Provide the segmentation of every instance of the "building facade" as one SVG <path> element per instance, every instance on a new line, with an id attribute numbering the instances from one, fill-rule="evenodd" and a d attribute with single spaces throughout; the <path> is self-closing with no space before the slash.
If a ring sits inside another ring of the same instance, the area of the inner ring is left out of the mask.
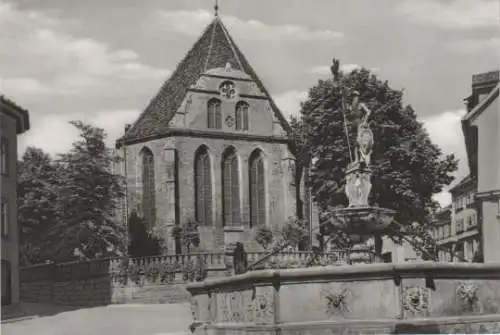
<path id="1" fill-rule="evenodd" d="M 500 88 L 500 71 L 495 71 L 472 76 L 472 94 L 466 99 L 468 112 L 463 118 L 462 123 L 471 177 L 477 181 L 477 192 L 475 196 L 476 202 L 478 227 L 480 231 L 482 253 L 485 262 L 500 262 L 500 256 L 500 161 L 500 108 L 498 99 Z"/>
<path id="2" fill-rule="evenodd" d="M 1 154 L 1 208 L 0 212 L 1 234 L 1 282 L 2 290 L 1 297 L 2 305 L 7 305 L 19 302 L 19 231 L 17 223 L 17 135 L 21 134 L 29 129 L 29 115 L 27 111 L 16 104 L 12 101 L 0 95 L 0 124 Z"/>
<path id="3" fill-rule="evenodd" d="M 432 236 L 436 242 L 438 248 L 437 252 L 439 261 L 453 261 L 454 243 L 455 241 L 454 236 L 454 232 L 452 222 L 452 207 L 451 205 L 441 209 L 435 216 L 434 227 L 431 233 Z"/>
<path id="4" fill-rule="evenodd" d="M 478 222 L 475 198 L 477 183 L 471 176 L 466 176 L 450 189 L 452 197 L 452 204 L 442 209 L 436 216 L 436 222 L 432 234 L 439 248 L 438 255 L 440 261 L 465 261 L 469 262 L 478 261 L 477 257 L 480 251 L 480 232 Z"/>
<path id="5" fill-rule="evenodd" d="M 254 232 L 259 226 L 277 230 L 288 218 L 296 215 L 296 189 L 288 135 L 289 125 L 259 78 L 233 40 L 217 15 L 133 125 L 127 126 L 124 136 L 117 141 L 117 151 L 124 161 L 118 169 L 126 176 L 127 186 L 126 209 L 128 216 L 133 211 L 139 213 L 151 228 L 156 230 L 165 242 L 165 251 L 169 253 L 182 253 L 180 242 L 172 238 L 172 229 L 191 220 L 198 221 L 202 249 L 213 251 L 221 250 L 231 242 L 242 241 L 248 249 L 259 248 L 254 241 Z"/>

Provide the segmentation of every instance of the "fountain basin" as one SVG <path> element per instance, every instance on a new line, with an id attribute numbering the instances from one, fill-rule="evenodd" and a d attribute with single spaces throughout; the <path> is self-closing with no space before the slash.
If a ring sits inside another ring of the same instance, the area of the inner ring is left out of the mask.
<path id="1" fill-rule="evenodd" d="M 338 208 L 331 210 L 326 214 L 330 223 L 334 225 L 336 228 L 341 230 L 348 234 L 361 235 L 372 235 L 380 233 L 390 225 L 396 213 L 396 211 L 384 208 L 368 206 L 361 207 L 354 207 Z"/>
<path id="2" fill-rule="evenodd" d="M 367 264 L 352 266 L 335 266 L 280 270 L 267 270 L 255 271 L 231 277 L 190 284 L 186 287 L 192 296 L 192 311 L 197 326 L 194 334 L 314 334 L 337 333 L 347 334 L 372 333 L 409 333 L 413 328 L 416 332 L 451 333 L 492 333 L 500 331 L 500 264 L 446 263 L 421 262 L 397 264 Z"/>

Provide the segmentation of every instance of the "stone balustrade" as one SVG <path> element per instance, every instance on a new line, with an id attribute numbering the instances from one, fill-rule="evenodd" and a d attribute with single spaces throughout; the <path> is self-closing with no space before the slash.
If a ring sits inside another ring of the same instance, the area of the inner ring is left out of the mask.
<path id="1" fill-rule="evenodd" d="M 189 282 L 200 281 L 209 278 L 225 277 L 231 274 L 231 262 L 226 253 L 199 253 L 155 256 L 140 258 L 127 258 L 105 259 L 54 264 L 43 264 L 20 268 L 20 284 L 21 299 L 25 301 L 42 302 L 55 302 L 60 304 L 79 305 L 94 305 L 135 301 L 135 297 L 146 295 L 145 291 L 149 290 L 149 301 L 154 301 L 154 290 L 165 292 L 165 296 L 157 300 L 162 302 L 177 301 L 190 297 L 188 293 L 184 290 L 183 285 Z M 301 252 L 291 251 L 276 254 L 271 256 L 256 268 L 286 268 L 303 267 L 309 261 L 310 252 Z M 342 264 L 348 261 L 347 252 L 334 251 L 320 254 L 318 264 Z M 266 255 L 266 252 L 248 252 L 248 263 L 252 264 Z M 176 286 L 175 290 L 166 289 L 167 286 Z"/>
<path id="2" fill-rule="evenodd" d="M 259 270 L 231 277 L 214 279 L 188 284 L 186 288 L 192 296 L 191 302 L 194 320 L 193 328 L 196 334 L 257 334 L 310 335 L 331 333 L 338 334 L 457 333 L 500 333 L 500 264 L 419 262 L 396 264 L 365 264 L 354 266 L 334 266 L 277 270 Z"/>

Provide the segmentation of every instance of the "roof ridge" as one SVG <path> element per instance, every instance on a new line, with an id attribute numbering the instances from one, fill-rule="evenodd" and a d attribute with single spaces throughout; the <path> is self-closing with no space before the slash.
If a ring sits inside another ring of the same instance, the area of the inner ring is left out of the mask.
<path id="1" fill-rule="evenodd" d="M 213 47 L 213 42 L 215 34 L 215 21 L 219 20 L 218 19 L 218 16 L 216 16 L 213 23 L 214 23 L 212 27 L 212 33 L 211 35 L 209 47 L 208 54 L 205 60 L 204 71 L 208 71 L 207 70 L 209 59 L 211 55 Z"/>
<path id="2" fill-rule="evenodd" d="M 196 40 L 194 44 L 188 52 L 181 59 L 176 65 L 175 69 L 170 73 L 165 80 L 158 91 L 152 95 L 145 109 L 141 113 L 137 119 L 129 128 L 117 141 L 119 141 L 126 137 L 127 133 L 132 131 L 135 128 L 148 112 L 151 107 L 159 98 L 159 93 L 163 91 L 164 88 L 168 85 L 170 80 L 175 74 L 179 68 L 181 64 L 185 62 L 189 57 L 191 51 L 199 41 L 201 37 Z M 201 35 L 202 36 L 213 26 L 215 21 L 218 18 L 216 17 L 203 31 Z"/>
<path id="3" fill-rule="evenodd" d="M 232 51 L 235 56 L 237 61 L 238 61 L 239 65 L 242 70 L 244 69 L 243 65 L 237 52 L 236 51 L 237 47 L 236 47 L 234 42 L 230 36 L 225 26 L 222 21 L 222 20 L 219 19 L 218 22 L 219 23 L 224 34 L 224 35 L 228 41 Z"/>

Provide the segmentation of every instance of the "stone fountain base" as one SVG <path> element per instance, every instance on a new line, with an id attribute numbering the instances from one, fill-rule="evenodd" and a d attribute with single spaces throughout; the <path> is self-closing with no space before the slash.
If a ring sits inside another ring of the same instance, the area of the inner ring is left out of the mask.
<path id="1" fill-rule="evenodd" d="M 194 334 L 232 335 L 255 334 L 308 334 L 389 334 L 414 333 L 500 333 L 500 264 L 441 263 L 423 262 L 415 264 L 373 264 L 281 270 L 265 270 L 188 285 L 187 289 L 192 295 L 192 305 L 196 328 Z"/>

